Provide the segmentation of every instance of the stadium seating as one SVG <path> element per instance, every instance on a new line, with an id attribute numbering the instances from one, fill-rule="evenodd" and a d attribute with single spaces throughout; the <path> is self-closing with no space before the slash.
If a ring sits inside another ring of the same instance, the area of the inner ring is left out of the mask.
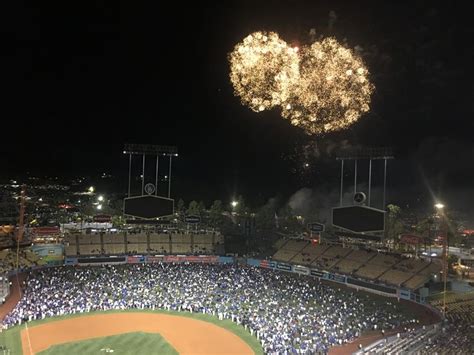
<path id="1" fill-rule="evenodd" d="M 362 264 L 362 262 L 360 262 L 348 259 L 342 259 L 332 267 L 332 271 L 345 273 L 347 274 L 351 274 L 358 270 Z"/>
<path id="2" fill-rule="evenodd" d="M 407 272 L 412 273 L 416 273 L 423 269 L 427 267 L 429 263 L 425 261 L 417 259 L 405 259 L 396 265 L 397 270 L 398 269 Z"/>
<path id="3" fill-rule="evenodd" d="M 346 257 L 346 259 L 352 260 L 363 263 L 366 263 L 377 254 L 374 252 L 362 250 L 352 250 Z"/>
<path id="4" fill-rule="evenodd" d="M 102 248 L 100 244 L 79 244 L 79 254 L 82 255 L 97 255 L 102 254 Z"/>
<path id="5" fill-rule="evenodd" d="M 406 281 L 412 277 L 413 275 L 407 272 L 402 271 L 400 270 L 390 269 L 385 272 L 385 273 L 381 275 L 378 279 L 388 284 L 397 285 L 395 286 L 400 286 Z"/>
<path id="6" fill-rule="evenodd" d="M 305 247 L 297 254 L 291 259 L 291 262 L 294 263 L 304 265 L 309 265 L 320 255 L 326 250 L 330 247 L 326 245 L 321 245 L 319 244 L 315 245 L 310 243 Z"/>
<path id="7" fill-rule="evenodd" d="M 170 239 L 170 235 L 169 234 L 159 233 L 160 234 L 155 233 L 151 233 L 149 236 L 150 240 L 150 243 L 169 243 Z"/>
<path id="8" fill-rule="evenodd" d="M 123 243 L 119 243 L 121 244 L 104 244 L 104 253 L 107 254 L 124 254 L 125 252 L 125 244 Z"/>
<path id="9" fill-rule="evenodd" d="M 165 254 L 171 253 L 170 252 L 170 244 L 168 243 L 150 243 L 149 250 L 150 253 Z"/>
<path id="10" fill-rule="evenodd" d="M 429 276 L 427 275 L 421 275 L 417 274 L 419 275 L 414 275 L 403 284 L 403 286 L 408 288 L 411 289 L 418 289 L 418 288 L 423 286 L 425 283 L 429 281 Z"/>
<path id="11" fill-rule="evenodd" d="M 208 243 L 204 244 L 205 243 L 201 243 L 199 244 L 194 244 L 193 247 L 193 251 L 194 253 L 203 254 L 212 254 L 214 251 L 213 245 L 212 243 Z"/>
<path id="12" fill-rule="evenodd" d="M 178 243 L 182 243 L 189 244 L 189 246 L 192 242 L 192 235 L 190 234 L 180 234 L 176 233 L 171 235 L 171 240 L 173 244 Z"/>
<path id="13" fill-rule="evenodd" d="M 399 262 L 399 259 L 394 256 L 382 254 L 380 253 L 371 258 L 368 262 L 368 264 L 380 266 L 385 267 L 390 267 L 394 265 Z"/>
<path id="14" fill-rule="evenodd" d="M 213 236 L 210 234 L 194 234 L 193 236 L 193 240 L 194 244 L 212 244 L 213 242 Z"/>
<path id="15" fill-rule="evenodd" d="M 317 269 L 356 276 L 364 279 L 381 281 L 387 284 L 407 287 L 410 289 L 416 289 L 424 285 L 429 279 L 432 274 L 440 271 L 441 266 L 435 262 L 429 263 L 421 259 L 409 258 L 366 250 L 346 248 L 338 245 L 328 245 L 320 244 L 316 245 L 304 240 L 290 240 L 284 241 L 281 240 L 275 244 L 281 246 L 273 256 L 274 260 L 288 262 L 298 265 L 305 265 Z"/>
<path id="16" fill-rule="evenodd" d="M 291 260 L 303 250 L 309 243 L 308 241 L 302 240 L 289 240 L 274 254 L 273 258 L 280 261 L 287 262 Z"/>
<path id="17" fill-rule="evenodd" d="M 351 249 L 345 248 L 338 246 L 331 246 L 325 251 L 321 254 L 320 258 L 324 257 L 329 259 L 334 258 L 341 258 L 341 259 L 348 255 L 351 251 Z"/>
<path id="18" fill-rule="evenodd" d="M 172 254 L 188 254 L 192 253 L 191 245 L 190 244 L 182 243 L 176 243 L 172 244 L 172 251 L 171 249 Z"/>
<path id="19" fill-rule="evenodd" d="M 65 245 L 65 255 L 68 256 L 72 256 L 77 255 L 77 247 L 74 243 L 74 245 Z"/>
<path id="20" fill-rule="evenodd" d="M 126 238 L 129 243 L 147 243 L 147 235 L 144 233 L 139 233 L 137 234 L 127 234 Z"/>
<path id="21" fill-rule="evenodd" d="M 442 268 L 441 264 L 435 263 L 436 262 L 431 262 L 424 268 L 419 271 L 418 274 L 423 275 L 429 275 L 433 274 L 438 273 L 440 272 Z"/>
<path id="22" fill-rule="evenodd" d="M 103 235 L 103 243 L 106 244 L 111 244 L 124 243 L 124 234 L 120 233 L 108 233 Z"/>
<path id="23" fill-rule="evenodd" d="M 65 244 L 74 245 L 78 244 L 77 243 L 77 235 L 75 234 L 67 234 L 64 236 L 64 240 L 63 240 Z"/>

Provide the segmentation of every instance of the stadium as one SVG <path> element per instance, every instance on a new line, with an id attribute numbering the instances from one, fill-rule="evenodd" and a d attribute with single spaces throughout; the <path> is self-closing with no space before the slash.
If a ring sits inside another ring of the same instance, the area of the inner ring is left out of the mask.
<path id="1" fill-rule="evenodd" d="M 0 355 L 125 354 L 193 355 L 434 354 L 474 354 L 474 246 L 473 167 L 471 74 L 472 21 L 467 7 L 457 4 L 378 2 L 302 1 L 209 4 L 177 2 L 151 3 L 96 1 L 91 4 L 10 2 L 5 23 L 7 36 L 2 79 L 4 88 L 0 182 Z"/>
<path id="2" fill-rule="evenodd" d="M 452 346 L 461 354 L 472 346 L 471 324 L 474 293 L 437 293 L 446 259 L 417 257 L 416 255 L 380 249 L 389 242 L 384 238 L 385 212 L 363 204 L 365 195 L 355 194 L 353 203 L 333 208 L 332 233 L 325 232 L 325 224 L 308 223 L 307 232 L 300 235 L 282 234 L 266 252 L 226 253 L 228 237 L 209 223 L 209 212 L 175 211 L 173 199 L 156 195 L 143 179 L 141 195 L 129 195 L 123 201 L 123 222 L 116 226 L 109 215 L 97 214 L 92 222 L 64 223 L 57 227 L 21 228 L 25 210 L 26 186 L 22 187 L 20 202 L 20 227 L 12 230 L 16 247 L 5 246 L 0 255 L 4 304 L 0 308 L 2 322 L 1 345 L 5 354 L 74 354 L 111 352 L 119 354 L 347 354 L 394 353 L 410 352 L 431 354 L 449 352 Z M 232 213 L 216 213 L 221 220 L 235 226 L 243 225 L 246 235 L 251 234 L 248 213 L 235 211 L 238 202 L 232 202 Z M 178 154 L 174 149 L 158 146 L 151 154 L 159 154 L 162 149 L 169 150 L 169 159 Z"/>
<path id="3" fill-rule="evenodd" d="M 419 298 L 416 288 L 438 270 L 436 264 L 399 258 L 381 253 L 360 250 L 296 239 L 280 240 L 277 252 L 268 260 L 214 255 L 213 251 L 223 238 L 217 233 L 168 233 L 144 230 L 139 232 L 98 232 L 90 234 L 66 233 L 64 239 L 65 254 L 64 265 L 56 266 L 42 265 L 37 254 L 24 250 L 18 255 L 24 272 L 9 275 L 12 281 L 11 294 L 1 309 L 11 308 L 3 318 L 2 346 L 10 352 L 27 354 L 94 353 L 101 351 L 121 353 L 239 353 L 347 353 L 359 351 L 362 346 L 380 347 L 379 352 L 418 350 L 425 353 L 440 351 L 452 342 L 441 321 L 441 313 Z M 453 296 L 451 317 L 471 319 L 472 296 L 460 301 Z M 457 333 L 456 346 L 463 350 L 462 333 Z M 1 259 L 12 260 L 16 254 L 12 250 Z M 160 256 L 154 250 L 167 250 Z M 469 346 L 469 338 L 465 337 L 464 346 Z M 384 342 L 373 345 L 380 337 Z M 427 348 L 427 338 L 431 339 Z"/>

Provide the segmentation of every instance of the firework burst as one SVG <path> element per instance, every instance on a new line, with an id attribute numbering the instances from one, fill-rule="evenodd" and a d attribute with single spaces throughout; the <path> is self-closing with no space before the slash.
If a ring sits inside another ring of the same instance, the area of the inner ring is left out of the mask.
<path id="1" fill-rule="evenodd" d="M 289 46 L 273 32 L 255 32 L 236 45 L 229 57 L 231 70 L 230 77 L 236 95 L 241 98 L 242 103 L 257 113 L 277 106 L 281 107 L 282 116 L 293 125 L 301 128 L 310 134 L 320 134 L 343 129 L 348 127 L 358 120 L 363 113 L 369 111 L 371 94 L 374 88 L 368 78 L 369 73 L 361 59 L 349 49 L 344 47 L 333 38 L 326 38 L 300 50 Z"/>
<path id="2" fill-rule="evenodd" d="M 298 80 L 298 74 L 299 70 L 297 48 L 291 48 L 273 32 L 255 32 L 246 37 L 242 42 L 237 44 L 229 57 L 231 71 L 230 78 L 233 85 L 235 94 L 240 97 L 242 103 L 254 111 L 259 112 L 285 103 L 290 95 L 290 90 Z"/>
<path id="3" fill-rule="evenodd" d="M 291 96 L 282 107 L 282 116 L 287 119 L 294 125 L 305 129 L 308 133 L 317 134 L 344 129 L 356 122 L 363 113 L 369 111 L 370 97 L 374 86 L 368 81 L 368 71 L 361 59 L 350 50 L 342 46 L 333 38 L 327 38 L 322 41 L 313 43 L 310 47 L 303 48 L 300 55 L 300 76 L 298 81 L 291 91 Z"/>

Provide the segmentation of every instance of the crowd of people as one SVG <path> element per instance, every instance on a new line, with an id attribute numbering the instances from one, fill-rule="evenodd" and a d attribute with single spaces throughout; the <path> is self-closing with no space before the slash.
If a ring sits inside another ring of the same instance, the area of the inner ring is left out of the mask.
<path id="1" fill-rule="evenodd" d="M 391 329 L 416 322 L 405 314 L 397 302 L 322 283 L 314 278 L 241 265 L 175 264 L 157 263 L 86 267 L 65 266 L 32 271 L 27 278 L 21 300 L 4 321 L 4 325 L 11 326 L 27 321 L 61 315 L 101 310 L 142 309 L 159 309 L 206 313 L 222 319 L 230 319 L 240 324 L 259 339 L 267 354 L 283 354 L 327 352 L 330 347 L 352 341 L 368 330 Z"/>

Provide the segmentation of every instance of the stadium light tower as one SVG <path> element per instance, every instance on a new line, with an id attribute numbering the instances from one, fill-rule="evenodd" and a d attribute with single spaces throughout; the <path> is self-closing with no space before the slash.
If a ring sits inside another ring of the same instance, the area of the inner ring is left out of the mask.
<path id="1" fill-rule="evenodd" d="M 437 215 L 441 218 L 440 232 L 441 230 L 443 241 L 443 281 L 444 285 L 443 300 L 443 316 L 446 316 L 446 302 L 447 280 L 448 267 L 447 262 L 447 225 L 446 216 L 444 212 L 444 204 L 438 202 L 434 205 L 437 211 Z"/>

